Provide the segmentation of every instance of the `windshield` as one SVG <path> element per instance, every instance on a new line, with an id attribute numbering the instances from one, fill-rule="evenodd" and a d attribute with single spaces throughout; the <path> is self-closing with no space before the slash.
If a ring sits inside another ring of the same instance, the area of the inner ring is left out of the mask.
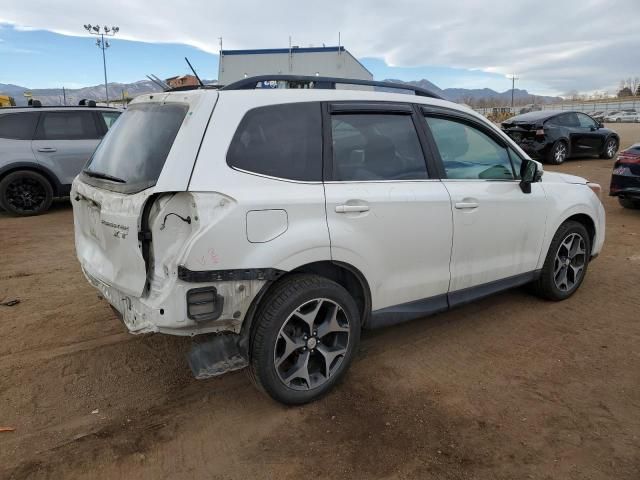
<path id="1" fill-rule="evenodd" d="M 130 106 L 113 125 L 96 150 L 86 167 L 84 181 L 91 183 L 99 181 L 100 187 L 126 193 L 138 192 L 156 184 L 173 143 L 188 110 L 188 105 L 176 103 L 141 103 Z"/>

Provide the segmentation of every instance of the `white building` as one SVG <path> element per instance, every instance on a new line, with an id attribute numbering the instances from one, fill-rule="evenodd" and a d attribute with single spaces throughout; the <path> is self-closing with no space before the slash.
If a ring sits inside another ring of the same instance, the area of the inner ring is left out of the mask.
<path id="1" fill-rule="evenodd" d="M 366 80 L 373 80 L 373 75 L 351 54 L 343 46 L 335 47 L 321 47 L 301 48 L 297 47 L 278 49 L 232 50 L 222 50 L 220 54 L 218 84 L 226 85 L 247 77 L 272 74 L 336 77 Z"/>

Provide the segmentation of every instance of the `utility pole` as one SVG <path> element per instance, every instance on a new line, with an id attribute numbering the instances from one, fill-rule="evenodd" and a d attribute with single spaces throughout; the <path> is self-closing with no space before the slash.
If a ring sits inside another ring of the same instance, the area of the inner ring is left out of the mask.
<path id="1" fill-rule="evenodd" d="M 64 85 L 63 88 L 63 103 L 66 107 L 66 93 Z"/>
<path id="2" fill-rule="evenodd" d="M 97 25 L 85 24 L 84 27 L 90 34 L 100 36 L 100 39 L 96 39 L 96 46 L 102 50 L 104 77 L 106 101 L 108 107 L 109 105 L 109 101 L 107 77 L 106 60 L 105 50 L 110 47 L 110 42 L 103 37 L 113 36 L 119 32 L 119 27 L 115 26 L 110 27 L 106 26 L 101 27 Z"/>
<path id="3" fill-rule="evenodd" d="M 512 110 L 514 106 L 514 96 L 515 84 L 515 80 L 519 79 L 519 77 L 514 73 L 506 77 L 512 79 L 511 99 L 511 106 Z"/>

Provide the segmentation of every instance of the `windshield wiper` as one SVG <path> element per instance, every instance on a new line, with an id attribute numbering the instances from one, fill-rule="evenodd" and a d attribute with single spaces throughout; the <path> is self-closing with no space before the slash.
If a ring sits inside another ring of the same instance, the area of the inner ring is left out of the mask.
<path id="1" fill-rule="evenodd" d="M 83 173 L 91 177 L 108 180 L 111 181 L 119 183 L 126 183 L 126 181 L 120 178 L 103 173 L 101 173 L 85 169 Z"/>

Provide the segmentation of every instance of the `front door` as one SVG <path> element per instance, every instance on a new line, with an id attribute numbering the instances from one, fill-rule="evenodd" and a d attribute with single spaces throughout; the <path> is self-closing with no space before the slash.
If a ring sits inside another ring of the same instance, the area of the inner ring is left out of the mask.
<path id="1" fill-rule="evenodd" d="M 419 120 L 410 105 L 368 104 L 335 104 L 327 118 L 327 132 L 331 132 L 331 141 L 325 144 L 325 184 L 326 208 L 333 260 L 347 263 L 359 269 L 368 280 L 372 296 L 373 319 L 375 324 L 376 312 L 384 311 L 388 323 L 446 308 L 446 295 L 449 283 L 449 266 L 452 236 L 452 224 L 449 194 L 440 180 L 430 178 L 416 127 Z"/>
<path id="2" fill-rule="evenodd" d="M 505 288 L 509 282 L 520 283 L 530 277 L 536 268 L 541 251 L 545 231 L 546 213 L 546 198 L 541 183 L 534 183 L 530 194 L 523 193 L 519 186 L 519 166 L 521 161 L 498 134 L 487 127 L 470 119 L 450 117 L 445 114 L 428 114 L 425 118 L 444 166 L 446 179 L 442 180 L 451 197 L 454 233 L 451 263 L 451 279 L 449 299 L 452 306 Z"/>
<path id="3" fill-rule="evenodd" d="M 85 110 L 68 110 L 66 111 L 52 111 L 42 112 L 32 145 L 33 152 L 38 162 L 52 171 L 63 185 L 69 185 L 80 172 L 93 153 L 99 142 L 101 135 L 94 112 Z"/>

